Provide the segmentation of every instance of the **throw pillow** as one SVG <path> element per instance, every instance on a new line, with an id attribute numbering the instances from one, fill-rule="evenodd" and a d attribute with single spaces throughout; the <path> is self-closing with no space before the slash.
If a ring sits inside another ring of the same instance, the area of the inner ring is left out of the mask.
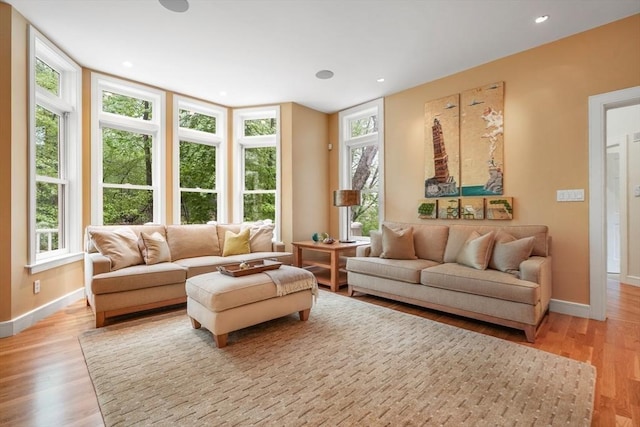
<path id="1" fill-rule="evenodd" d="M 111 260 L 111 271 L 134 265 L 142 264 L 143 260 L 138 247 L 138 238 L 131 228 L 127 227 L 124 227 L 113 230 L 91 230 L 90 235 L 94 245 L 101 254 Z"/>
<path id="2" fill-rule="evenodd" d="M 273 239 L 274 225 L 272 222 L 260 221 L 253 223 L 243 223 L 240 230 L 249 229 L 250 231 L 249 243 L 251 252 L 273 252 Z"/>
<path id="3" fill-rule="evenodd" d="M 457 254 L 456 262 L 476 269 L 483 270 L 487 268 L 491 255 L 495 233 L 492 231 L 481 236 L 477 231 L 473 231 L 463 245 L 462 250 Z"/>
<path id="4" fill-rule="evenodd" d="M 382 252 L 380 255 L 381 258 L 394 259 L 416 259 L 413 237 L 413 228 L 411 227 L 395 230 L 383 224 L 382 227 Z"/>
<path id="5" fill-rule="evenodd" d="M 379 231 L 370 231 L 370 250 L 369 257 L 380 257 L 382 250 L 382 233 Z"/>
<path id="6" fill-rule="evenodd" d="M 144 262 L 148 265 L 171 261 L 170 249 L 164 237 L 159 232 L 155 232 L 150 235 L 141 231 L 139 243 L 140 248 Z"/>
<path id="7" fill-rule="evenodd" d="M 529 258 L 533 250 L 535 240 L 534 236 L 518 239 L 501 230 L 496 237 L 495 244 L 489 266 L 493 269 L 499 270 L 505 272 L 510 272 L 519 270 L 520 263 Z"/>
<path id="8" fill-rule="evenodd" d="M 248 228 L 237 234 L 227 230 L 225 234 L 225 238 L 222 256 L 239 255 L 251 253 L 250 248 L 249 239 L 250 235 L 250 231 Z"/>

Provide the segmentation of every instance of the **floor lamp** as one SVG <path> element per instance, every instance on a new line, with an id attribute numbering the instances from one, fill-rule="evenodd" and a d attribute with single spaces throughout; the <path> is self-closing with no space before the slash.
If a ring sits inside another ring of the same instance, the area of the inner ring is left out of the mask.
<path id="1" fill-rule="evenodd" d="M 361 204 L 361 195 L 359 190 L 337 190 L 333 192 L 333 205 L 337 207 L 347 207 L 346 222 L 347 227 L 346 230 L 346 240 L 339 240 L 340 243 L 354 243 L 355 241 L 349 239 L 350 232 L 350 228 L 349 207 Z"/>

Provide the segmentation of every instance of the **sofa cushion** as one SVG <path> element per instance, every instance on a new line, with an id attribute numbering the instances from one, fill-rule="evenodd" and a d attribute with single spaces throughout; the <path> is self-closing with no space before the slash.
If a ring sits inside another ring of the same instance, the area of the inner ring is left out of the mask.
<path id="1" fill-rule="evenodd" d="M 113 293 L 173 284 L 185 283 L 187 276 L 187 269 L 173 263 L 160 263 L 151 265 L 138 265 L 127 267 L 119 270 L 93 276 L 91 284 L 91 290 L 93 294 L 102 294 Z"/>
<path id="2" fill-rule="evenodd" d="M 216 225 L 202 224 L 190 224 L 188 225 L 168 225 L 166 228 L 167 241 L 169 246 L 172 260 L 177 260 L 187 258 L 202 256 L 210 256 L 221 255 L 221 252 L 217 234 Z"/>
<path id="3" fill-rule="evenodd" d="M 520 263 L 529 258 L 533 249 L 535 239 L 533 236 L 517 239 L 503 230 L 500 230 L 496 237 L 492 255 L 489 265 L 491 268 L 505 272 L 511 272 L 519 270 Z"/>
<path id="4" fill-rule="evenodd" d="M 239 255 L 235 255 L 226 257 L 218 256 L 207 256 L 190 258 L 174 261 L 174 263 L 188 269 L 188 278 L 197 275 L 216 271 L 219 266 L 239 263 L 243 261 L 247 262 L 264 259 L 268 259 L 281 262 L 284 264 L 293 264 L 293 254 L 289 252 L 258 252 Z"/>
<path id="5" fill-rule="evenodd" d="M 454 263 L 446 263 L 425 269 L 421 273 L 420 282 L 424 285 L 500 299 L 534 305 L 540 301 L 540 286 L 532 282 L 517 279 L 511 274 L 493 270 L 479 270 L 466 266 Z"/>
<path id="6" fill-rule="evenodd" d="M 242 224 L 217 224 L 217 233 L 219 244 L 221 249 L 224 248 L 224 243 L 226 232 L 230 231 L 236 234 L 240 232 L 242 228 Z M 222 254 L 222 251 L 219 253 Z"/>
<path id="7" fill-rule="evenodd" d="M 370 233 L 370 249 L 369 256 L 374 257 L 380 257 L 382 250 L 382 233 L 376 230 L 372 230 Z"/>
<path id="8" fill-rule="evenodd" d="M 164 237 L 160 233 L 156 232 L 150 235 L 144 232 L 140 233 L 139 245 L 142 256 L 146 264 L 150 265 L 162 262 L 171 262 L 171 257 L 169 247 Z"/>
<path id="9" fill-rule="evenodd" d="M 425 268 L 437 265 L 437 263 L 429 260 L 418 259 L 412 260 L 394 260 L 381 258 L 367 257 L 348 257 L 346 268 L 349 272 L 353 272 L 371 275 L 372 276 L 396 280 L 416 284 L 420 283 L 421 271 Z"/>
<path id="10" fill-rule="evenodd" d="M 251 252 L 269 252 L 273 250 L 274 229 L 275 227 L 272 222 L 264 221 L 259 221 L 252 223 L 243 223 L 240 230 L 249 229 L 250 231 L 249 243 Z"/>
<path id="11" fill-rule="evenodd" d="M 383 224 L 382 227 L 382 252 L 380 255 L 381 258 L 394 259 L 417 259 L 415 252 L 413 238 L 413 231 L 412 227 L 393 229 Z"/>
<path id="12" fill-rule="evenodd" d="M 247 254 L 251 252 L 250 247 L 249 241 L 250 233 L 250 229 L 247 228 L 237 234 L 230 231 L 226 231 L 224 244 L 222 256 L 225 257 L 235 255 Z"/>
<path id="13" fill-rule="evenodd" d="M 143 263 L 143 259 L 138 246 L 138 236 L 128 227 L 122 227 L 112 230 L 93 230 L 89 231 L 90 238 L 99 252 L 110 260 L 112 270 L 118 270 L 126 267 Z"/>
<path id="14" fill-rule="evenodd" d="M 494 242 L 494 232 L 492 231 L 481 236 L 478 232 L 473 231 L 461 249 L 456 259 L 457 263 L 461 264 L 481 270 L 485 270 L 487 267 L 491 257 L 492 249 Z"/>
<path id="15" fill-rule="evenodd" d="M 385 222 L 390 228 L 403 228 L 412 227 L 415 253 L 418 258 L 435 261 L 439 263 L 443 263 L 445 249 L 447 244 L 447 240 L 449 231 L 449 227 L 445 225 L 427 224 L 409 224 L 405 223 Z"/>

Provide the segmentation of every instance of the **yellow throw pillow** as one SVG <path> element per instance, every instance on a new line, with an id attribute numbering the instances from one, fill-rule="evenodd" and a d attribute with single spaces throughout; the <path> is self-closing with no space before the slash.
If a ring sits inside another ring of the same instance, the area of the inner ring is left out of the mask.
<path id="1" fill-rule="evenodd" d="M 250 229 L 246 227 L 246 229 L 237 234 L 227 230 L 225 234 L 225 238 L 223 252 L 224 257 L 232 255 L 239 255 L 246 254 L 250 253 L 250 245 L 249 241 L 250 233 Z"/>
<path id="2" fill-rule="evenodd" d="M 417 259 L 413 239 L 413 228 L 411 227 L 395 230 L 383 224 L 382 227 L 382 252 L 379 258 L 396 259 Z"/>
<path id="3" fill-rule="evenodd" d="M 494 242 L 495 233 L 492 231 L 481 236 L 477 231 L 473 231 L 463 246 L 457 257 L 456 262 L 477 269 L 484 270 L 487 268 L 491 255 Z"/>
<path id="4" fill-rule="evenodd" d="M 140 247 L 144 261 L 148 265 L 171 261 L 170 249 L 164 237 L 159 232 L 155 232 L 150 235 L 144 232 L 141 232 L 140 237 Z"/>
<path id="5" fill-rule="evenodd" d="M 111 270 L 117 270 L 126 267 L 143 263 L 143 259 L 139 250 L 138 243 L 138 238 L 131 228 L 127 227 L 124 227 L 113 230 L 96 230 L 90 231 L 90 236 L 95 246 L 100 253 L 110 259 L 111 263 Z"/>

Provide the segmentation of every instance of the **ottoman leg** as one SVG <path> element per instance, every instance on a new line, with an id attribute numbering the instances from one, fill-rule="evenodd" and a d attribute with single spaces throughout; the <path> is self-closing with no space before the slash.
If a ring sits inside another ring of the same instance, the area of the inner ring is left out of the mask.
<path id="1" fill-rule="evenodd" d="M 190 320 L 193 328 L 196 329 L 200 329 L 202 324 L 195 319 L 191 317 L 190 316 Z"/>
<path id="2" fill-rule="evenodd" d="M 306 310 L 299 311 L 299 316 L 301 321 L 307 321 L 309 317 L 310 313 L 310 309 L 306 309 Z"/>
<path id="3" fill-rule="evenodd" d="M 222 334 L 218 335 L 214 335 L 214 339 L 217 347 L 220 348 L 222 348 L 226 346 L 227 344 L 227 340 L 228 334 Z"/>

